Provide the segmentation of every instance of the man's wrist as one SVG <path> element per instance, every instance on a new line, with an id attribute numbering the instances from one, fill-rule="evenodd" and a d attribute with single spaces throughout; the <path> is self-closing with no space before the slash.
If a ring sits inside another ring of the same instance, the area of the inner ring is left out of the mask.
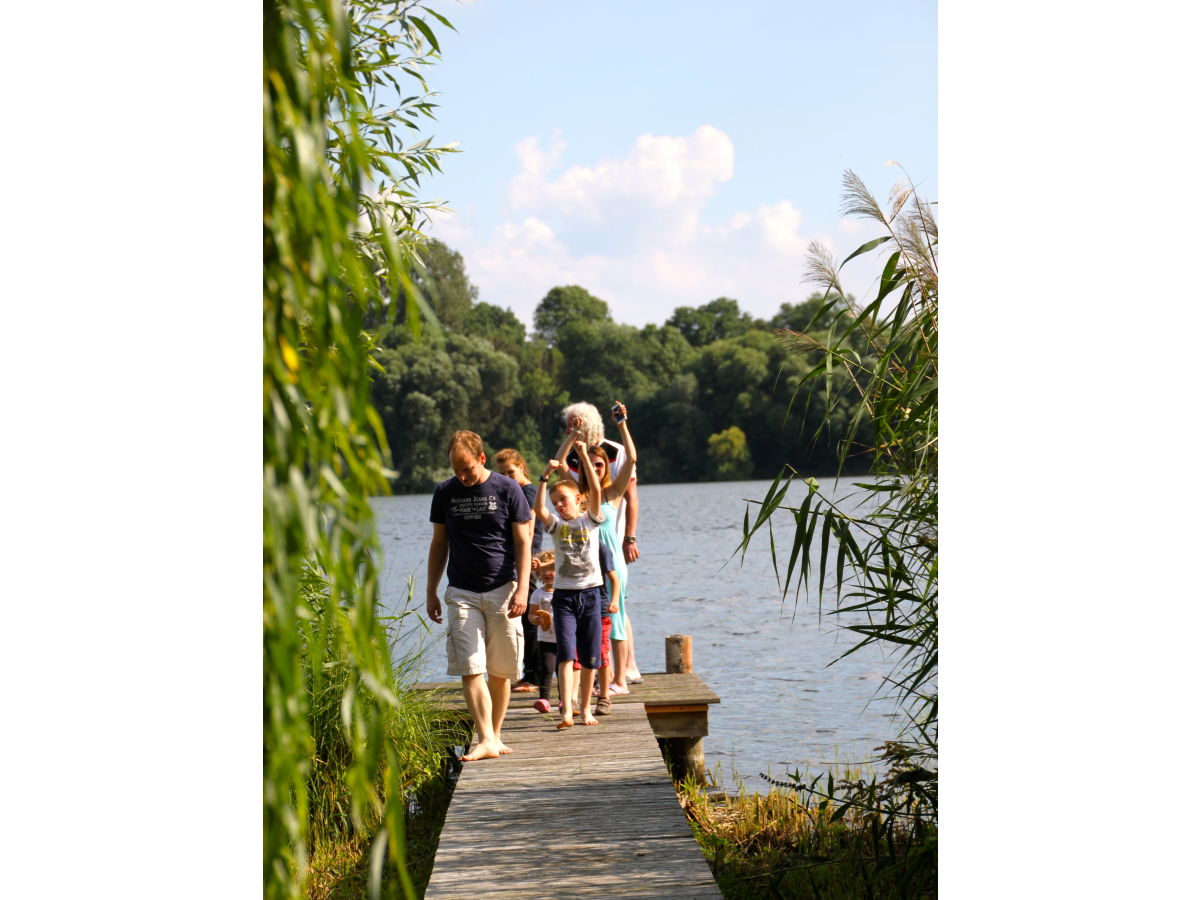
<path id="1" fill-rule="evenodd" d="M 635 535 L 626 535 L 624 538 L 624 543 L 629 544 L 636 543 L 637 539 Z"/>

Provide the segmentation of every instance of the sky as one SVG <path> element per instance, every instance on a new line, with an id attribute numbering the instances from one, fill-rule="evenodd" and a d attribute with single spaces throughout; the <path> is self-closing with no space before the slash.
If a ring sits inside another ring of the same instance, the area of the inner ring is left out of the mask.
<path id="1" fill-rule="evenodd" d="M 813 289 L 801 281 L 809 242 L 827 243 L 840 259 L 881 231 L 878 225 L 838 216 L 842 173 L 851 168 L 884 200 L 891 186 L 907 171 L 926 200 L 937 200 L 937 15 L 931 0 L 846 5 L 807 1 L 724 4 L 707 0 L 580 3 L 557 0 L 434 2 L 458 31 L 438 30 L 443 60 L 429 70 L 430 87 L 439 93 L 438 121 L 427 128 L 437 144 L 455 143 L 461 152 L 443 160 L 444 173 L 423 184 L 421 197 L 445 201 L 454 212 L 436 217 L 430 233 L 461 253 L 480 300 L 510 308 L 529 326 L 537 304 L 554 285 L 579 284 L 608 303 L 615 321 L 638 325 L 664 322 L 678 306 L 698 306 L 724 295 L 756 316 L 768 318 L 785 302 L 801 302 Z M 847 289 L 862 297 L 881 266 L 866 258 L 847 267 Z"/>

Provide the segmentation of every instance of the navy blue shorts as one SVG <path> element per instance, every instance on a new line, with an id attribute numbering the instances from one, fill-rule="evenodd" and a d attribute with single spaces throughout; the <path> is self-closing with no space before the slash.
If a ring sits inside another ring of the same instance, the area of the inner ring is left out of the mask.
<path id="1" fill-rule="evenodd" d="M 552 596 L 552 614 L 556 638 L 558 663 L 577 660 L 576 647 L 579 648 L 578 660 L 583 668 L 596 669 L 601 667 L 601 623 L 600 608 L 602 600 L 601 586 L 592 588 L 574 589 L 555 589 Z"/>

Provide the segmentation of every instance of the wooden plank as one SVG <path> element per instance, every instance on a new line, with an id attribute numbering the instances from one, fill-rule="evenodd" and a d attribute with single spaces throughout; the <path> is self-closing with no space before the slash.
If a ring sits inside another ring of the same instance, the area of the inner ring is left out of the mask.
<path id="1" fill-rule="evenodd" d="M 510 710 L 502 735 L 514 752 L 499 759 L 464 763 L 446 819 L 426 897 L 435 900 L 495 898 L 502 900 L 561 897 L 684 898 L 719 900 L 721 896 L 679 804 L 642 704 L 625 704 L 591 728 L 580 725 L 559 732 L 552 725 L 558 719 L 528 710 Z"/>
<path id="2" fill-rule="evenodd" d="M 649 706 L 664 704 L 708 704 L 719 703 L 720 699 L 702 679 L 694 673 L 668 674 L 664 673 L 644 673 L 644 682 L 639 685 L 632 685 L 630 694 L 610 697 L 614 705 L 633 704 L 643 704 Z M 462 696 L 461 681 L 448 682 L 429 682 L 417 684 L 415 688 L 431 693 L 430 699 L 449 708 L 465 710 L 465 702 Z M 537 695 L 523 693 L 511 695 L 510 709 L 532 708 Z M 555 689 L 551 703 L 557 703 L 557 693 Z"/>

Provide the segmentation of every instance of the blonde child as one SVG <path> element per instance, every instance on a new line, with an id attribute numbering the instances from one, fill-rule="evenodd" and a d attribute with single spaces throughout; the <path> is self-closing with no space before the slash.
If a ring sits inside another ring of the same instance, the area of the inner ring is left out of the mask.
<path id="1" fill-rule="evenodd" d="M 582 667 L 580 674 L 581 721 L 585 726 L 598 724 L 589 707 L 596 669 L 601 668 L 601 631 L 600 608 L 603 579 L 600 569 L 598 527 L 604 522 L 599 481 L 593 468 L 586 467 L 586 496 L 571 476 L 564 460 L 550 459 L 540 478 L 533 511 L 555 544 L 555 586 L 551 604 L 556 641 L 559 690 L 562 706 L 562 720 L 556 725 L 560 729 L 572 727 L 576 682 L 572 664 L 577 658 Z M 562 475 L 549 492 L 554 511 L 546 505 L 547 485 L 551 472 L 559 471 Z M 575 441 L 575 449 L 580 458 L 586 458 L 587 446 L 581 441 Z"/>

